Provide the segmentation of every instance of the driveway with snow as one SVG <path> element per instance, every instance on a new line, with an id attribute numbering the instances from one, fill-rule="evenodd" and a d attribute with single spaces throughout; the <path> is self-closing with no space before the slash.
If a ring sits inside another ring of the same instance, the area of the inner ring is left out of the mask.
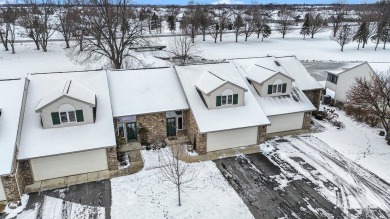
<path id="1" fill-rule="evenodd" d="M 284 217 L 291 218 L 295 217 L 300 218 L 316 218 L 328 215 L 332 215 L 336 218 L 342 218 L 345 216 L 342 211 L 333 204 L 327 200 L 316 191 L 316 186 L 307 179 L 300 177 L 297 171 L 286 163 L 283 162 L 279 163 L 285 167 L 292 174 L 284 174 L 279 167 L 275 165 L 266 157 L 260 153 L 245 155 L 217 160 L 215 162 L 222 173 L 248 206 L 255 218 L 279 218 Z"/>

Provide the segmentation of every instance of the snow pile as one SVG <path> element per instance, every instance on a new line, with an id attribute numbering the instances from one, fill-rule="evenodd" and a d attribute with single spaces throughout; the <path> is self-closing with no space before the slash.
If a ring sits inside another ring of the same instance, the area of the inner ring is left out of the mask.
<path id="1" fill-rule="evenodd" d="M 18 214 L 24 210 L 27 204 L 29 199 L 29 195 L 25 194 L 23 196 L 22 194 L 20 206 L 14 209 L 9 208 L 9 206 L 7 205 L 3 212 L 7 214 L 7 215 L 6 219 L 13 218 L 15 218 Z"/>
<path id="2" fill-rule="evenodd" d="M 186 188 L 182 194 L 182 206 L 178 207 L 177 190 L 172 184 L 163 181 L 159 178 L 160 174 L 160 170 L 156 168 L 158 161 L 158 151 L 147 151 L 143 150 L 142 153 L 145 163 L 145 167 L 143 171 L 135 174 L 123 177 L 115 178 L 111 180 L 112 192 L 112 197 L 111 218 L 128 218 L 130 214 L 134 218 L 235 218 L 253 218 L 252 214 L 239 196 L 224 178 L 214 163 L 210 161 L 190 164 L 190 168 L 199 170 L 199 174 L 194 183 L 190 185 L 190 188 Z M 160 154 L 165 152 L 161 149 Z"/>

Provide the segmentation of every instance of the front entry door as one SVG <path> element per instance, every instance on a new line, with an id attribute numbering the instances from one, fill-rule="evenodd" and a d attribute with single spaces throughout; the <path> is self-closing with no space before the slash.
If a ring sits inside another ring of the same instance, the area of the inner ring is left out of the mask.
<path id="1" fill-rule="evenodd" d="M 137 132 L 136 123 L 134 122 L 130 123 L 126 123 L 127 140 L 128 142 L 132 141 L 136 141 L 137 139 Z"/>
<path id="2" fill-rule="evenodd" d="M 167 118 L 167 135 L 168 137 L 172 136 L 176 136 L 176 118 Z"/>

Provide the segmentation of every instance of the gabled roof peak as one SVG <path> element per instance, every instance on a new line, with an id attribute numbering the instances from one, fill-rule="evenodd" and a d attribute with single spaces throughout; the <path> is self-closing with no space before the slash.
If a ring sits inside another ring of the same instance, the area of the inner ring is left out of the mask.
<path id="1" fill-rule="evenodd" d="M 206 70 L 201 76 L 199 80 L 195 83 L 195 87 L 207 95 L 208 95 L 212 92 L 225 84 L 229 83 L 241 88 L 245 91 L 247 91 L 248 90 L 239 85 L 231 81 L 227 80 L 223 78 L 219 75 L 208 70 Z"/>
<path id="2" fill-rule="evenodd" d="M 40 112 L 43 108 L 60 98 L 64 96 L 66 96 L 86 103 L 94 106 L 96 105 L 96 101 L 95 97 L 96 95 L 94 92 L 87 88 L 70 79 L 71 80 L 67 80 L 56 87 L 52 90 L 51 90 L 49 94 L 40 100 L 36 108 L 36 112 Z"/>

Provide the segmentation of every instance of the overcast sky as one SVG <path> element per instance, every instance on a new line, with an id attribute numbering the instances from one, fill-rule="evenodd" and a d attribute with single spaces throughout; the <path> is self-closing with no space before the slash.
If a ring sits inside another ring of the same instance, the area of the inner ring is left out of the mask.
<path id="1" fill-rule="evenodd" d="M 336 2 L 336 0 L 202 0 L 198 1 L 194 1 L 203 4 L 215 4 L 219 3 L 232 4 L 250 4 L 254 1 L 260 4 L 266 4 L 270 3 L 281 4 L 305 4 L 303 3 L 310 4 L 327 4 Z M 142 4 L 160 4 L 164 5 L 169 4 L 173 4 L 186 5 L 188 2 L 188 0 L 134 0 L 135 3 Z M 352 4 L 361 3 L 370 3 L 377 2 L 374 0 L 348 0 L 347 2 Z"/>

